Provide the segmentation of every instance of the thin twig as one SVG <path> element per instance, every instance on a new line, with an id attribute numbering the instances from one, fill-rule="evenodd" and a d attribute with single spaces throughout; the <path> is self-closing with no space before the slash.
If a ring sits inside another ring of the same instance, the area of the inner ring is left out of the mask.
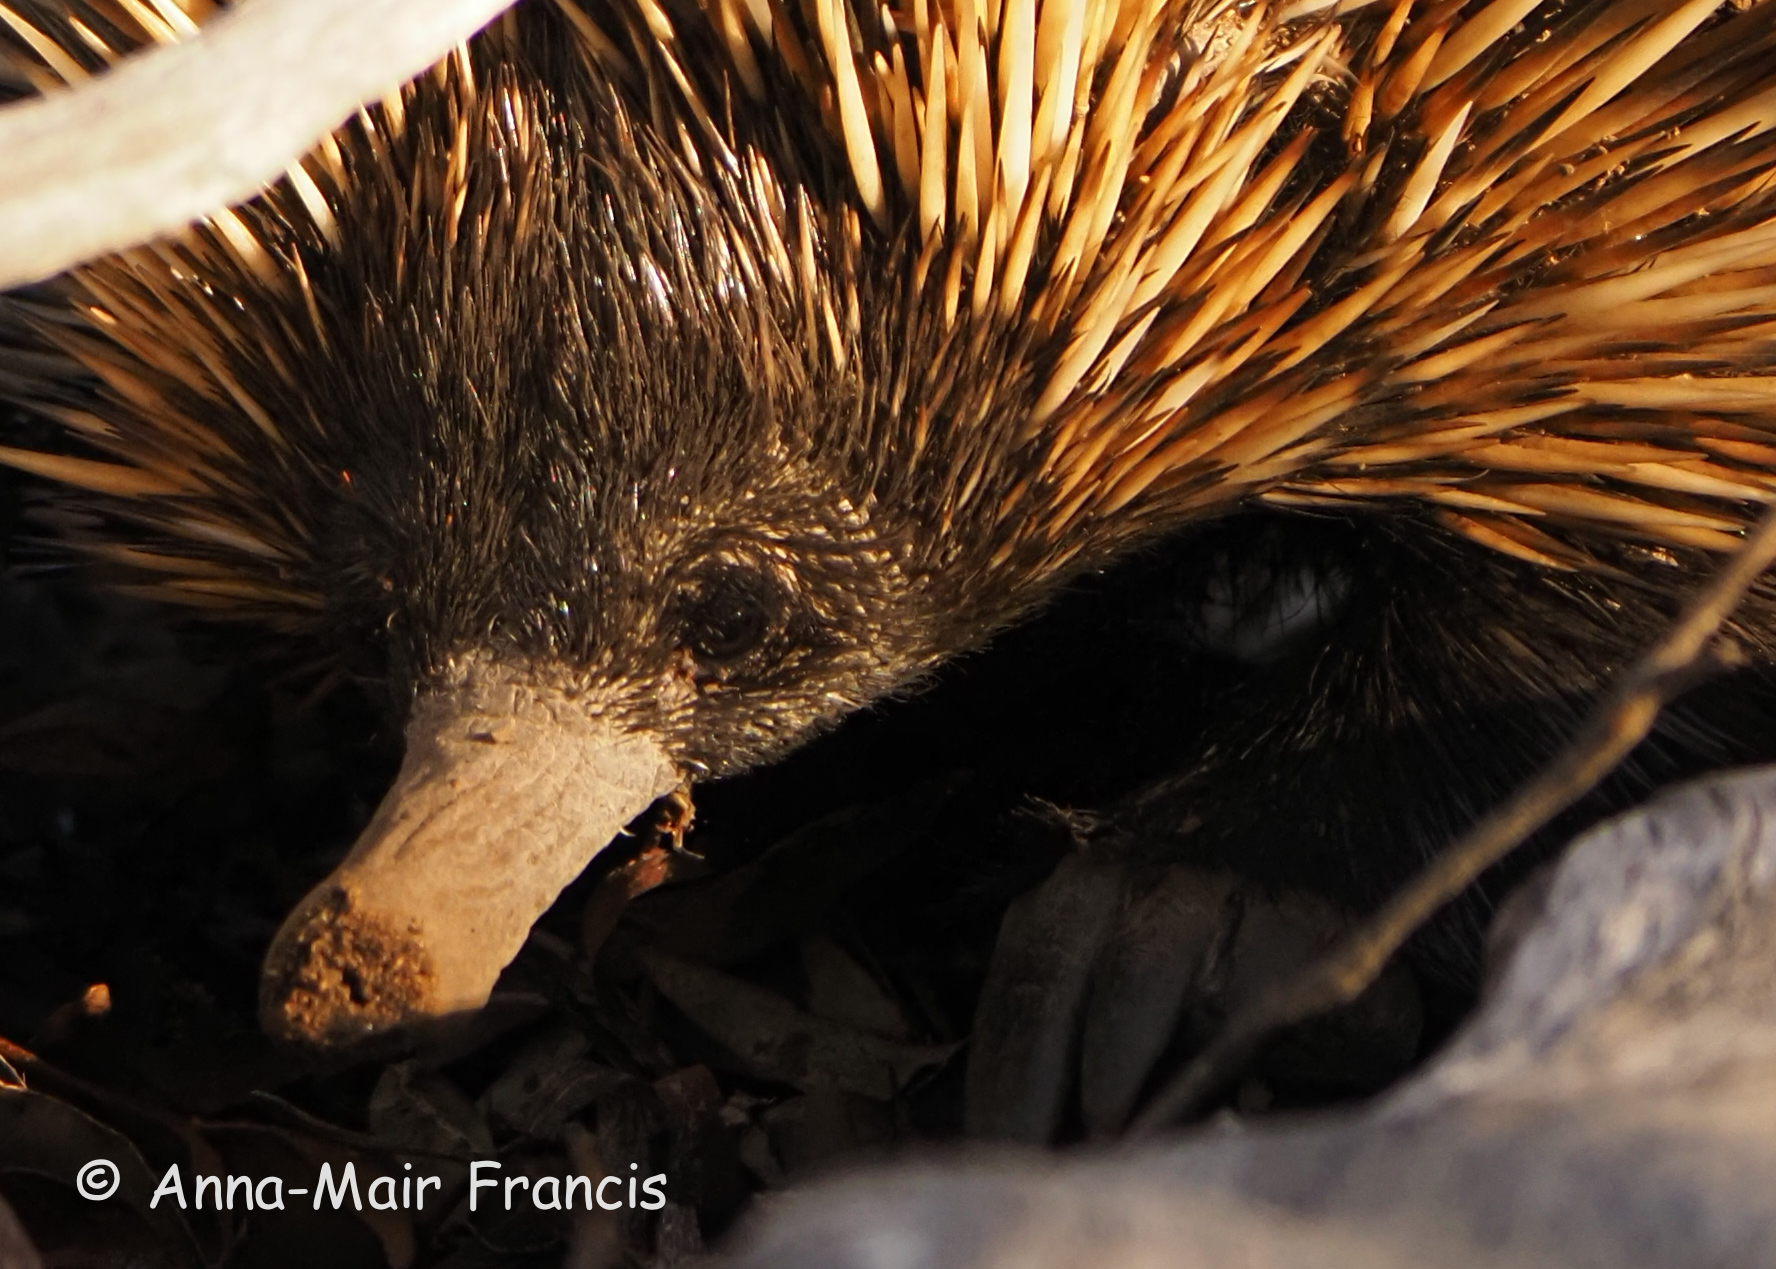
<path id="1" fill-rule="evenodd" d="M 354 111 L 423 71 L 503 11 L 511 0 L 243 0 L 185 42 L 146 50 L 76 87 L 0 108 L 0 290 L 42 279 L 102 254 L 135 246 L 254 195 Z"/>
<path id="2" fill-rule="evenodd" d="M 1662 708 L 1709 669 L 1734 662 L 1734 649 L 1718 645 L 1715 637 L 1754 583 L 1776 558 L 1776 510 L 1774 506 L 1706 587 L 1699 592 L 1669 633 L 1622 677 L 1556 759 L 1506 803 L 1490 813 L 1331 952 L 1233 1015 L 1205 1050 L 1154 1097 L 1131 1126 L 1130 1136 L 1146 1135 L 1197 1114 L 1240 1073 L 1262 1045 L 1277 1032 L 1356 999 L 1379 975 L 1391 957 L 1433 914 L 1560 813 L 1586 795 L 1649 734 Z"/>

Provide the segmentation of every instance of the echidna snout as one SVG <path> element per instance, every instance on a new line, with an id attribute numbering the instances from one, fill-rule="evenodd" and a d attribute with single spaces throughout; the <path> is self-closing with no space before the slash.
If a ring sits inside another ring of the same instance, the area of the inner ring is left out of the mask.
<path id="1" fill-rule="evenodd" d="M 485 1003 L 500 969 L 516 955 L 537 916 L 629 819 L 680 781 L 677 768 L 654 739 L 621 733 L 590 703 L 558 688 L 523 682 L 486 663 L 458 665 L 455 681 L 423 696 L 406 726 L 406 758 L 393 788 L 347 858 L 287 919 L 268 952 L 262 988 L 262 1022 L 271 1033 L 309 1043 L 344 1044 L 412 1022 L 472 1010 Z"/>

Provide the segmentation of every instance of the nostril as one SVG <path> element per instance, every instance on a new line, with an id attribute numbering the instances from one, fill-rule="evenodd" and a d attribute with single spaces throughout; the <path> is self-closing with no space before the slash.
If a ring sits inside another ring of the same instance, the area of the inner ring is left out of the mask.
<path id="1" fill-rule="evenodd" d="M 370 1003 L 372 995 L 362 973 L 355 967 L 347 967 L 342 975 L 351 1004 L 360 1008 Z"/>

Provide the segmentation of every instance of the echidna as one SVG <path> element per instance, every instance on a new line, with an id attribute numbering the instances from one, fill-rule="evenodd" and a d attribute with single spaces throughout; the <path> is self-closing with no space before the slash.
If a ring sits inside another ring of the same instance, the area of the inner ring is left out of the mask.
<path id="1" fill-rule="evenodd" d="M 262 1013 L 275 1032 L 330 1042 L 481 1003 L 537 915 L 624 823 L 673 786 L 759 763 L 1027 615 L 1072 577 L 1175 529 L 1241 509 L 1392 518 L 1421 540 L 1477 543 L 1536 595 L 1519 623 L 1468 633 L 1479 679 L 1593 687 L 1615 622 L 1663 609 L 1776 486 L 1776 9 L 1703 0 L 913 0 L 528 0 L 438 67 L 342 127 L 264 195 L 169 242 L 107 258 L 4 307 L 17 352 L 0 365 L 0 391 L 65 429 L 62 450 L 5 448 L 4 462 L 65 485 L 78 546 L 139 591 L 323 645 L 349 673 L 385 680 L 408 719 L 406 765 L 353 854 L 288 920 L 268 959 Z M 165 0 L 12 3 L 19 64 L 46 85 L 64 60 L 91 68 L 168 31 Z"/>

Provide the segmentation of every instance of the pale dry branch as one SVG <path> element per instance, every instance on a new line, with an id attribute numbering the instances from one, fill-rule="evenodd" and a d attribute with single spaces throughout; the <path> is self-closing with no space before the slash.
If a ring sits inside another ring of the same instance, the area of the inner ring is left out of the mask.
<path id="1" fill-rule="evenodd" d="M 356 110 L 424 70 L 505 10 L 511 0 L 244 0 L 185 42 L 144 51 L 84 84 L 0 109 L 0 289 L 40 280 L 97 256 L 145 242 L 255 193 Z"/>

